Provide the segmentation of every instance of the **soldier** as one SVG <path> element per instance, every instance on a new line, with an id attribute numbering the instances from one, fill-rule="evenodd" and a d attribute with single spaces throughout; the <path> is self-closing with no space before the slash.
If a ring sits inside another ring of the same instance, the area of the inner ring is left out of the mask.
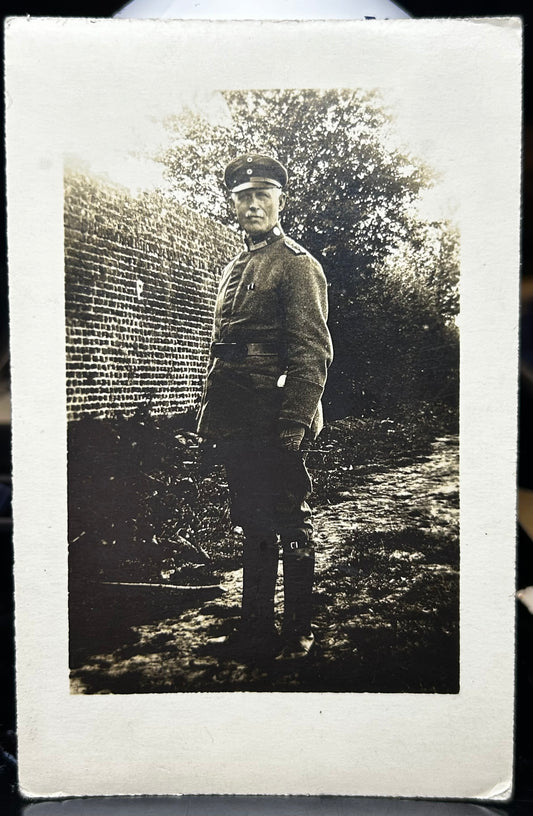
<path id="1" fill-rule="evenodd" d="M 211 357 L 199 417 L 198 434 L 216 447 L 228 478 L 232 519 L 244 532 L 242 609 L 239 630 L 229 639 L 248 655 L 273 655 L 277 640 L 274 612 L 274 595 L 281 544 L 284 582 L 284 611 L 280 660 L 305 658 L 313 647 L 314 635 L 311 626 L 314 555 L 311 512 L 307 500 L 312 484 L 305 466 L 305 445 L 322 430 L 321 398 L 333 352 L 327 324 L 327 285 L 320 263 L 303 248 L 284 234 L 278 218 L 286 203 L 287 170 L 276 160 L 266 155 L 242 155 L 229 163 L 223 176 L 240 226 L 244 231 L 246 247 L 223 271 L 216 303 Z"/>

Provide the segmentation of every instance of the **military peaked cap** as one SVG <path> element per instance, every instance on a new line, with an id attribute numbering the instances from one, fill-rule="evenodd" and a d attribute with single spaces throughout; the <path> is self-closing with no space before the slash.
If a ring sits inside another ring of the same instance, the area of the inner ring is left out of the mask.
<path id="1" fill-rule="evenodd" d="M 237 157 L 227 165 L 224 174 L 224 181 L 229 191 L 235 193 L 245 189 L 270 185 L 283 189 L 287 183 L 288 179 L 287 169 L 278 161 L 270 156 L 255 154 L 248 154 Z"/>

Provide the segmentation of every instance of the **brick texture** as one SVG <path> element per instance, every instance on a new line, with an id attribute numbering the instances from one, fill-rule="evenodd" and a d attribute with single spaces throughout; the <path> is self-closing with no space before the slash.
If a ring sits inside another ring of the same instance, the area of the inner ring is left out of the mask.
<path id="1" fill-rule="evenodd" d="M 132 195 L 127 191 L 82 174 L 69 171 L 65 177 L 65 280 L 67 371 L 67 403 L 69 419 L 127 417 L 142 414 L 158 417 L 185 413 L 197 407 L 206 366 L 216 292 L 221 269 L 241 246 L 240 237 L 228 228 L 183 207 L 156 192 Z"/>

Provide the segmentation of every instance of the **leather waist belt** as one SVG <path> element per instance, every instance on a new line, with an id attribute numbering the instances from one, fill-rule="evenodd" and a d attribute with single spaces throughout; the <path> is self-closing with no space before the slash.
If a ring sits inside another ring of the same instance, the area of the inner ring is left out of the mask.
<path id="1" fill-rule="evenodd" d="M 213 356 L 228 362 L 236 362 L 244 360 L 247 356 L 256 356 L 277 355 L 279 351 L 279 346 L 275 343 L 253 343 L 231 342 L 216 342 L 212 344 L 211 349 Z"/>

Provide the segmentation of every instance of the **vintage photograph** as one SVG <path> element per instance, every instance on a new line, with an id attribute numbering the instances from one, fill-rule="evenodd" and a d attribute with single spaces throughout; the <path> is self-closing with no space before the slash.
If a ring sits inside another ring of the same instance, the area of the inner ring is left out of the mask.
<path id="1" fill-rule="evenodd" d="M 125 132 L 112 161 L 94 144 L 75 146 L 65 165 L 65 300 L 68 432 L 69 619 L 71 690 L 75 693 L 275 691 L 458 693 L 459 687 L 459 233 L 447 187 L 437 169 L 405 143 L 384 92 L 356 88 L 213 91 L 168 107 L 145 133 Z"/>
<path id="2" fill-rule="evenodd" d="M 18 719 L 21 790 L 28 796 L 238 794 L 432 797 L 494 800 L 508 798 L 512 780 L 516 406 L 520 188 L 521 22 L 509 20 L 229 21 L 18 19 L 6 25 L 6 90 Z"/>

